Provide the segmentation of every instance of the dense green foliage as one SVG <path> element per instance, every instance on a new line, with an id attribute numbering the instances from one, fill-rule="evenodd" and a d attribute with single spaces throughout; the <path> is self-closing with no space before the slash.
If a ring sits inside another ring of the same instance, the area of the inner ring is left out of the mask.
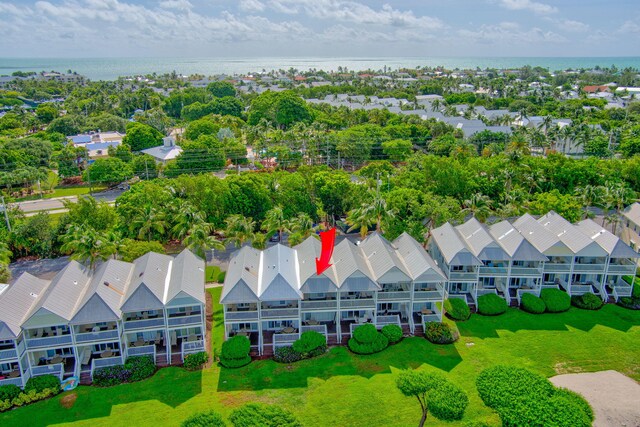
<path id="1" fill-rule="evenodd" d="M 471 313 L 470 309 L 468 305 L 464 299 L 458 298 L 450 298 L 445 301 L 444 305 L 445 313 L 454 320 L 458 321 L 462 321 L 466 320 L 470 317 Z"/>
<path id="2" fill-rule="evenodd" d="M 525 311 L 534 314 L 540 314 L 546 312 L 546 305 L 544 301 L 540 298 L 530 293 L 526 293 L 522 295 L 520 303 L 520 308 Z"/>
<path id="3" fill-rule="evenodd" d="M 302 425 L 292 413 L 276 405 L 269 405 L 257 403 L 250 403 L 232 411 L 229 419 L 234 427 L 302 427 Z"/>
<path id="4" fill-rule="evenodd" d="M 7 384 L 9 385 L 4 385 L 0 386 L 0 401 L 4 401 L 7 400 L 11 401 L 12 400 L 19 395 L 22 391 L 18 386 L 11 384 Z"/>
<path id="5" fill-rule="evenodd" d="M 403 332 L 401 327 L 395 324 L 391 324 L 382 326 L 381 333 L 387 337 L 389 344 L 394 344 L 400 341 L 403 337 Z"/>
<path id="6" fill-rule="evenodd" d="M 136 382 L 150 377 L 155 373 L 157 369 L 152 356 L 132 356 L 126 359 L 125 365 L 117 365 L 96 369 L 93 375 L 93 384 L 102 387 L 107 387 L 129 382 Z"/>
<path id="7" fill-rule="evenodd" d="M 292 348 L 297 352 L 301 354 L 302 358 L 307 358 L 316 356 L 325 352 L 326 350 L 326 337 L 321 333 L 314 331 L 305 331 L 300 336 L 300 338 L 293 343 Z"/>
<path id="8" fill-rule="evenodd" d="M 435 344 L 449 344 L 454 342 L 458 339 L 459 335 L 457 331 L 452 330 L 450 326 L 446 323 L 442 322 L 426 322 L 424 326 L 425 328 L 425 338 L 431 342 Z"/>
<path id="9" fill-rule="evenodd" d="M 224 367 L 231 368 L 237 368 L 246 365 L 251 362 L 251 357 L 249 356 L 250 346 L 250 340 L 246 337 L 238 335 L 230 338 L 222 344 L 222 350 L 220 354 L 220 362 Z"/>
<path id="10" fill-rule="evenodd" d="M 291 346 L 282 346 L 275 349 L 274 353 L 273 360 L 280 363 L 284 363 L 288 364 L 296 362 L 302 360 L 303 358 L 301 353 L 297 351 Z"/>
<path id="11" fill-rule="evenodd" d="M 576 307 L 583 309 L 590 310 L 597 310 L 601 308 L 604 304 L 601 298 L 596 295 L 592 293 L 586 293 L 582 295 L 575 295 L 571 296 L 571 304 Z"/>
<path id="12" fill-rule="evenodd" d="M 211 411 L 201 412 L 192 415 L 186 419 L 181 423 L 181 427 L 224 427 L 227 425 L 224 421 L 221 415 L 214 411 L 210 410 Z"/>
<path id="13" fill-rule="evenodd" d="M 540 298 L 544 301 L 546 307 L 546 311 L 552 313 L 556 313 L 565 311 L 569 309 L 571 304 L 571 299 L 569 295 L 565 292 L 558 289 L 542 289 L 540 294 Z"/>
<path id="14" fill-rule="evenodd" d="M 27 382 L 24 388 L 25 393 L 34 390 L 37 392 L 41 392 L 46 389 L 60 389 L 60 382 L 59 378 L 53 375 L 43 375 L 41 376 L 31 377 Z"/>
<path id="15" fill-rule="evenodd" d="M 353 331 L 353 335 L 348 342 L 348 346 L 351 351 L 358 354 L 371 354 L 379 352 L 383 350 L 388 346 L 389 342 L 388 338 L 383 334 L 377 330 L 373 324 L 368 323 L 357 327 Z"/>
<path id="16" fill-rule="evenodd" d="M 184 362 L 183 364 L 186 369 L 193 370 L 201 369 L 209 360 L 209 354 L 205 351 L 189 354 L 184 357 Z"/>
<path id="17" fill-rule="evenodd" d="M 477 301 L 478 313 L 485 315 L 499 315 L 505 313 L 508 307 L 506 300 L 496 294 L 490 293 L 478 297 Z"/>

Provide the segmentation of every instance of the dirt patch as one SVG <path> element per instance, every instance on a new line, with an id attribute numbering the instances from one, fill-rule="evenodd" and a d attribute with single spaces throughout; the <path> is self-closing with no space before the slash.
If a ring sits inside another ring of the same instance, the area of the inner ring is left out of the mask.
<path id="1" fill-rule="evenodd" d="M 69 409 L 73 407 L 75 403 L 77 398 L 77 394 L 76 393 L 72 393 L 65 396 L 60 399 L 60 404 L 63 408 L 68 409 Z"/>
<path id="2" fill-rule="evenodd" d="M 640 385 L 632 379 L 616 371 L 610 370 L 592 373 L 580 373 L 561 375 L 550 378 L 551 382 L 557 386 L 566 388 L 581 394 L 592 406 L 595 416 L 594 427 L 616 427 L 620 426 L 633 427 L 640 426 L 640 409 L 637 404 L 640 400 Z"/>

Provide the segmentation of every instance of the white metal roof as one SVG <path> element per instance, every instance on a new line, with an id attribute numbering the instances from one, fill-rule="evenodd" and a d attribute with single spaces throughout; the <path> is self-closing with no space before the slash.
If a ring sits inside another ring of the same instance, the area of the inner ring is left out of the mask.
<path id="1" fill-rule="evenodd" d="M 471 217 L 467 222 L 455 227 L 465 243 L 471 250 L 474 255 L 481 260 L 509 260 L 510 256 L 493 238 L 490 233 L 486 230 L 484 225 L 479 222 L 475 217 Z"/>
<path id="2" fill-rule="evenodd" d="M 489 226 L 489 231 L 495 240 L 506 252 L 514 261 L 546 261 L 548 258 L 544 255 L 522 236 L 518 230 L 505 220 Z"/>
<path id="3" fill-rule="evenodd" d="M 321 244 L 319 240 L 312 235 L 293 248 L 297 251 L 297 255 L 300 278 L 300 289 L 304 292 L 309 292 L 309 285 L 313 284 L 315 289 L 324 282 L 323 286 L 326 292 L 336 289 L 337 278 L 335 268 L 333 265 L 328 268 L 318 276 L 316 273 L 316 266 L 315 259 L 320 257 L 321 249 Z"/>
<path id="4" fill-rule="evenodd" d="M 259 278 L 259 298 L 263 301 L 273 301 L 302 298 L 302 294 L 299 290 L 300 286 L 300 281 L 298 269 L 297 254 L 295 250 L 289 247 L 279 244 L 262 251 L 262 274 Z"/>
<path id="5" fill-rule="evenodd" d="M 454 228 L 450 223 L 446 223 L 441 226 L 431 230 L 431 235 L 433 240 L 442 254 L 447 264 L 452 265 L 482 265 L 482 262 L 470 251 Z"/>
<path id="6" fill-rule="evenodd" d="M 230 260 L 226 274 L 221 297 L 221 303 L 251 301 L 258 301 L 261 252 L 249 246 L 245 246 L 233 254 Z"/>
<path id="7" fill-rule="evenodd" d="M 360 248 L 346 239 L 345 239 L 335 246 L 331 262 L 334 265 L 338 281 L 337 286 L 342 288 L 347 280 L 352 277 L 354 278 L 358 277 L 362 278 L 363 284 L 366 282 L 372 287 L 379 287 L 375 283 L 375 279 L 367 260 Z"/>
<path id="8" fill-rule="evenodd" d="M 68 321 L 72 318 L 77 303 L 80 298 L 85 292 L 90 280 L 90 270 L 76 261 L 70 261 L 53 279 L 36 305 L 33 309 L 34 313 L 42 308 Z"/>
<path id="9" fill-rule="evenodd" d="M 33 308 L 44 293 L 50 282 L 38 278 L 28 273 L 23 273 L 12 286 L 11 284 L 0 297 L 0 340 L 5 340 L 13 339 L 19 336 L 21 332 L 21 325 L 31 313 Z"/>
<path id="10" fill-rule="evenodd" d="M 624 216 L 634 223 L 638 225 L 640 225 L 640 204 L 639 202 L 635 202 L 629 206 L 624 210 L 623 215 Z"/>
<path id="11" fill-rule="evenodd" d="M 613 258 L 638 258 L 640 255 L 634 251 L 631 247 L 626 244 L 619 238 L 591 219 L 586 219 L 576 224 L 576 228 L 586 235 L 592 240 L 596 242 Z"/>
<path id="12" fill-rule="evenodd" d="M 184 249 L 179 255 L 174 258 L 172 262 L 171 277 L 168 283 L 163 303 L 167 304 L 176 296 L 183 292 L 204 304 L 206 303 L 204 286 L 205 278 L 205 262 L 188 249 Z"/>
<path id="13" fill-rule="evenodd" d="M 549 250 L 556 247 L 566 250 L 567 253 L 572 252 L 557 236 L 547 229 L 529 214 L 524 214 L 513 223 L 513 225 L 520 233 L 523 237 L 542 253 L 546 255 Z"/>
<path id="14" fill-rule="evenodd" d="M 405 265 L 396 252 L 396 248 L 392 247 L 392 245 L 377 232 L 374 232 L 365 238 L 359 245 L 370 266 L 375 279 L 379 280 L 388 273 L 397 268 L 396 275 L 404 278 L 403 282 L 411 279 L 410 274 Z"/>
<path id="15" fill-rule="evenodd" d="M 397 251 L 404 263 L 409 274 L 414 281 L 443 281 L 447 279 L 444 274 L 437 265 L 421 244 L 405 232 L 392 242 L 397 247 Z"/>
<path id="16" fill-rule="evenodd" d="M 554 211 L 550 211 L 537 221 L 554 234 L 569 248 L 577 255 L 585 254 L 588 250 L 589 255 L 595 255 L 606 256 L 607 254 L 605 250 L 593 241 L 572 224 Z"/>

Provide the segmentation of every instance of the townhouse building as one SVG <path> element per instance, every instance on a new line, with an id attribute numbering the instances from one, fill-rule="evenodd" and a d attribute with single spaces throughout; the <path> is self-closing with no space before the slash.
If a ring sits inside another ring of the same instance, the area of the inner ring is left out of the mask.
<path id="1" fill-rule="evenodd" d="M 50 281 L 41 280 L 27 273 L 22 274 L 0 297 L 0 385 L 8 383 L 24 386 L 30 376 L 53 374 L 62 379 L 69 376 L 77 376 L 88 382 L 96 369 L 121 364 L 131 355 L 150 355 L 158 365 L 181 363 L 187 354 L 204 350 L 205 330 L 204 262 L 186 249 L 175 257 L 150 252 L 131 263 L 109 259 L 93 271 L 75 261 L 70 262 Z"/>

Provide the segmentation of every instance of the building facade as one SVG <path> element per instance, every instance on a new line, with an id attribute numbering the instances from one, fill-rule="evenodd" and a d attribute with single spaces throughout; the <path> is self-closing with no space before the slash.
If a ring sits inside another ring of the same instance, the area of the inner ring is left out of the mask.
<path id="1" fill-rule="evenodd" d="M 158 365 L 182 362 L 185 355 L 204 350 L 205 324 L 204 262 L 186 249 L 175 258 L 155 253 L 148 253 L 131 263 L 115 260 L 107 261 L 92 271 L 73 260 L 50 281 L 41 280 L 27 273 L 22 274 L 0 297 L 0 385 L 13 384 L 23 387 L 31 376 L 53 374 L 62 379 L 69 376 L 77 376 L 89 381 L 96 369 L 121 364 L 131 355 L 150 355 Z"/>

